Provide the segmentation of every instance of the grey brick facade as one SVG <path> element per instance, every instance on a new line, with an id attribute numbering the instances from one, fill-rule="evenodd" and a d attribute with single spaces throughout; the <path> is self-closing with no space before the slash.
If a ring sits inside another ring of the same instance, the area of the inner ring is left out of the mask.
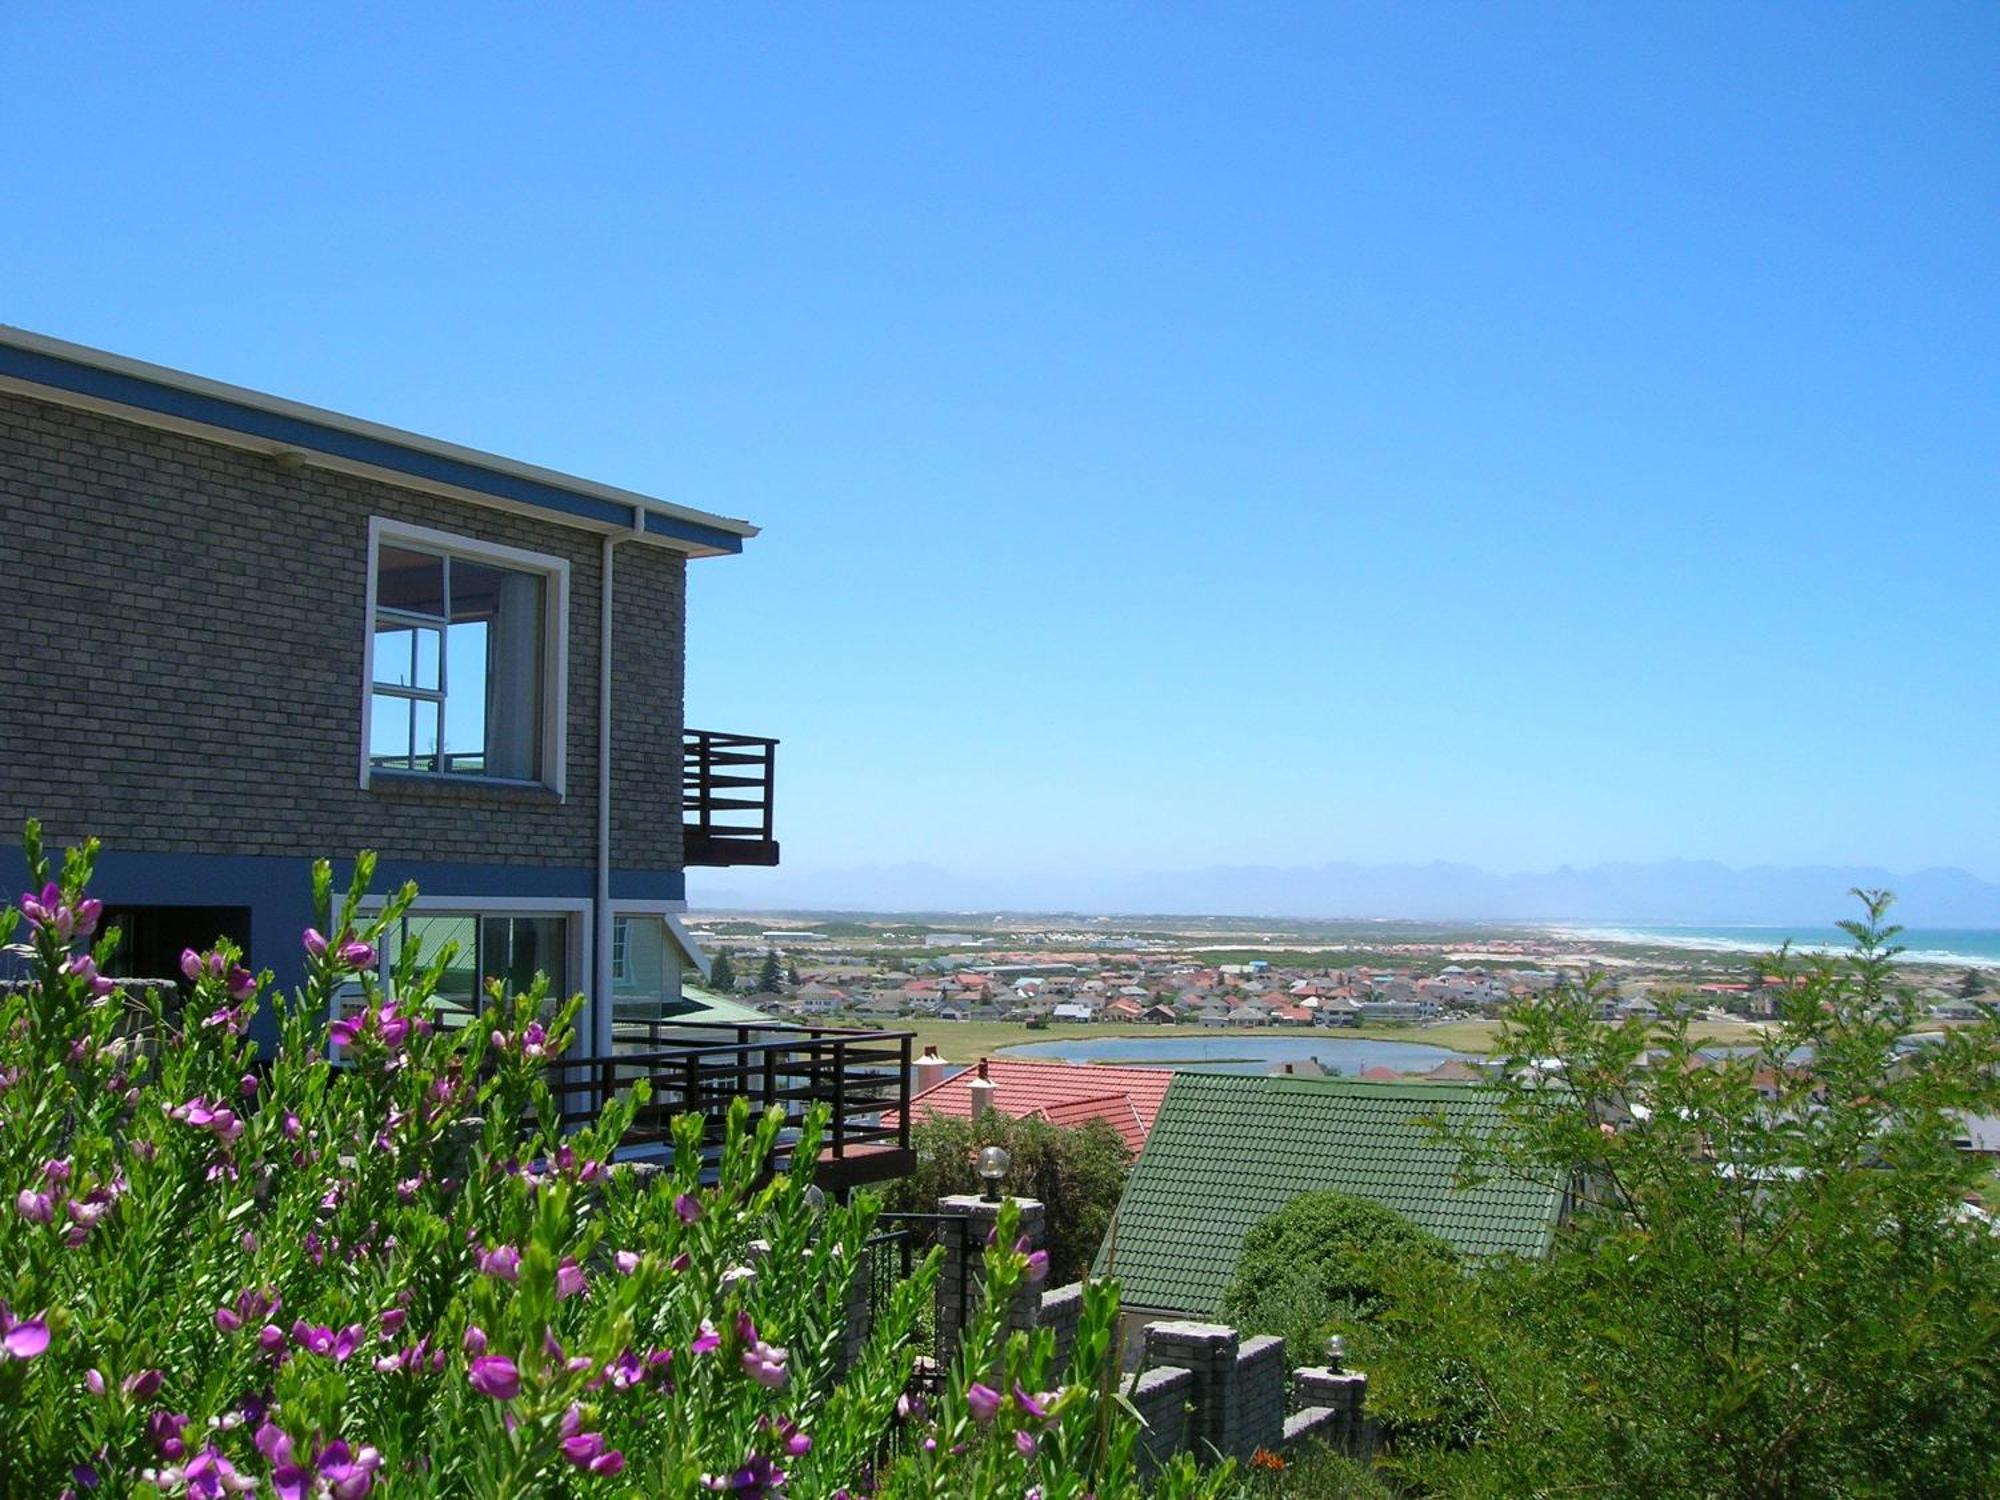
<path id="1" fill-rule="evenodd" d="M 118 850 L 302 857 L 373 847 L 392 860 L 589 869 L 595 862 L 601 540 L 584 529 L 305 465 L 290 466 L 242 448 L 0 392 L 0 575 L 6 579 L 10 641 L 0 669 L 0 820 L 41 816 L 56 843 L 97 832 Z M 569 564 L 566 793 L 379 779 L 369 790 L 358 786 L 368 525 L 374 515 L 565 558 Z M 655 546 L 620 545 L 614 575 L 613 866 L 622 872 L 679 869 L 685 559 Z"/>

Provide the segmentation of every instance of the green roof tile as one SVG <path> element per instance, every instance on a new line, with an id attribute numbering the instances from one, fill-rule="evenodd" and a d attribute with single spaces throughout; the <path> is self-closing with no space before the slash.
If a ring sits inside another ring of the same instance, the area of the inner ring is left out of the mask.
<path id="1" fill-rule="evenodd" d="M 1123 1195 L 1115 1225 L 1115 1267 L 1101 1250 L 1097 1270 L 1118 1275 L 1128 1306 L 1214 1316 L 1232 1277 L 1246 1231 L 1301 1192 L 1340 1190 L 1387 1206 L 1471 1256 L 1545 1253 L 1562 1197 L 1553 1186 L 1500 1178 L 1469 1188 L 1454 1186 L 1461 1153 L 1416 1120 L 1440 1112 L 1454 1125 L 1489 1131 L 1501 1122 L 1496 1093 L 1480 1086 L 1422 1083 L 1396 1084 L 1189 1072 L 1176 1075 Z"/>

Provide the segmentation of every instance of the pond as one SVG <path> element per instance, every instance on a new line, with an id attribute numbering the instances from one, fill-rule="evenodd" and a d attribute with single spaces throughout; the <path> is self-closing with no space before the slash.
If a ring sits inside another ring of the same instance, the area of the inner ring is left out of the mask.
<path id="1" fill-rule="evenodd" d="M 1212 1037 L 1112 1037 L 1067 1039 L 1008 1046 L 999 1055 L 1011 1059 L 1033 1058 L 1175 1068 L 1191 1071 L 1266 1073 L 1279 1063 L 1316 1059 L 1330 1075 L 1353 1076 L 1372 1066 L 1384 1066 L 1404 1073 L 1421 1074 L 1449 1059 L 1477 1060 L 1442 1047 L 1420 1043 L 1326 1036 L 1253 1036 L 1223 1034 Z"/>

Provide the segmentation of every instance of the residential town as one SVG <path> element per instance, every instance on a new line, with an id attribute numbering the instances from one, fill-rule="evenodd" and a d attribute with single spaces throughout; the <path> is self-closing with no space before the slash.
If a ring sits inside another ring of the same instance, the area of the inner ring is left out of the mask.
<path id="1" fill-rule="evenodd" d="M 729 987 L 764 1015 L 864 1025 L 917 1022 L 1018 1023 L 1031 1031 L 1054 1026 L 1253 1028 L 1420 1028 L 1497 1019 L 1508 1006 L 1547 992 L 1567 979 L 1594 983 L 1603 1020 L 1653 1019 L 1679 1010 L 1720 1027 L 1774 1016 L 1781 987 L 1759 975 L 1752 955 L 1672 954 L 1550 936 L 1527 939 L 1466 930 L 1457 940 L 1356 944 L 1354 960 L 1324 948 L 1305 954 L 1301 934 L 1280 932 L 1264 958 L 1236 948 L 1219 962 L 1213 935 L 1105 928 L 1065 929 L 1042 919 L 993 917 L 983 933 L 928 928 L 912 918 L 831 919 L 819 925 L 792 916 L 783 928 L 718 914 L 694 914 L 686 924 L 707 950 L 725 957 Z M 1936 1021 L 1974 1020 L 1983 1012 L 1984 974 L 1942 969 L 1912 971 Z"/>

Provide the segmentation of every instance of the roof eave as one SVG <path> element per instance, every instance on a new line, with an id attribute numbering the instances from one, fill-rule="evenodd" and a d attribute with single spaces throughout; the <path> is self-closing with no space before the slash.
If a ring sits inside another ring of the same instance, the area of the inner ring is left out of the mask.
<path id="1" fill-rule="evenodd" d="M 0 324 L 0 389 L 240 447 L 283 460 L 355 474 L 479 504 L 542 515 L 582 529 L 623 533 L 692 557 L 733 555 L 760 529 L 751 524 L 425 436 Z"/>

